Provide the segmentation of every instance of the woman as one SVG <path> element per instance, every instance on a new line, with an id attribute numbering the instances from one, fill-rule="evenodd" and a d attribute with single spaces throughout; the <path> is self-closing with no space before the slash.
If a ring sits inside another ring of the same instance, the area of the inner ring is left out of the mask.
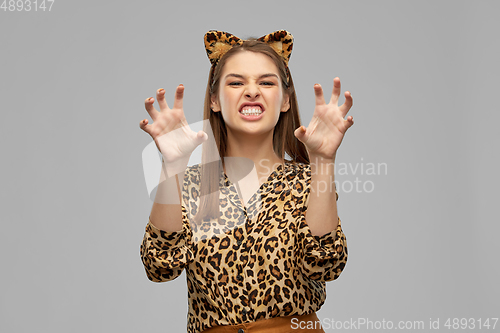
<path id="1" fill-rule="evenodd" d="M 146 108 L 154 123 L 143 120 L 139 126 L 153 137 L 164 158 L 162 175 L 141 247 L 141 257 L 149 279 L 157 283 L 174 279 L 186 268 L 189 303 L 188 332 L 296 332 L 303 328 L 310 332 L 322 332 L 316 313 L 326 299 L 325 282 L 336 279 L 343 269 L 347 259 L 346 242 L 337 213 L 337 194 L 334 187 L 334 164 L 337 150 L 346 132 L 353 124 L 352 117 L 344 118 L 352 105 L 352 96 L 345 92 L 345 103 L 339 108 L 340 80 L 336 77 L 330 102 L 326 105 L 321 85 L 315 84 L 316 105 L 313 117 L 308 127 L 301 126 L 293 83 L 288 64 L 294 39 L 288 32 L 281 30 L 254 40 L 244 41 L 228 33 L 209 31 L 205 36 L 206 51 L 212 64 L 205 101 L 204 117 L 210 124 L 197 134 L 189 129 L 182 110 L 183 86 L 177 88 L 174 105 L 170 110 L 165 100 L 163 88 L 157 91 L 157 99 L 161 112 L 153 108 L 154 98 L 146 99 Z M 204 141 L 202 165 L 187 167 L 187 161 L 193 149 Z M 214 158 L 214 154 L 220 157 L 220 164 Z"/>

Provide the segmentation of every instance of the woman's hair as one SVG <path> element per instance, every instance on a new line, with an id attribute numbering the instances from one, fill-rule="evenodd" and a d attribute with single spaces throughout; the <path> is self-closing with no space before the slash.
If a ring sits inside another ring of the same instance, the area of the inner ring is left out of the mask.
<path id="1" fill-rule="evenodd" d="M 215 112 L 211 110 L 212 96 L 218 96 L 221 76 L 225 64 L 231 56 L 244 51 L 249 51 L 264 54 L 271 58 L 277 67 L 282 85 L 284 94 L 289 96 L 290 109 L 286 112 L 281 112 L 273 134 L 273 150 L 279 158 L 284 160 L 286 152 L 293 163 L 299 162 L 309 164 L 309 157 L 305 145 L 294 136 L 295 129 L 301 126 L 297 100 L 292 78 L 288 68 L 280 56 L 267 43 L 252 39 L 244 41 L 241 45 L 234 45 L 210 70 L 204 104 L 204 120 L 209 120 L 210 129 L 205 129 L 207 133 L 211 130 L 214 136 L 215 146 L 219 152 L 215 152 L 214 144 L 204 144 L 202 151 L 201 182 L 200 192 L 201 196 L 201 201 L 196 220 L 219 217 L 219 206 L 218 197 L 210 194 L 218 193 L 219 180 L 222 173 L 223 165 L 227 150 L 227 129 L 221 112 Z M 220 158 L 218 162 L 210 162 L 217 153 Z"/>

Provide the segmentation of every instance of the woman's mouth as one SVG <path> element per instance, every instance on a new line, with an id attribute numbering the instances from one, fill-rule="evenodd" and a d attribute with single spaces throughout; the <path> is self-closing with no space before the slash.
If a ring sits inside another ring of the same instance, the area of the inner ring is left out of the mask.
<path id="1" fill-rule="evenodd" d="M 259 115 L 263 113 L 263 111 L 261 107 L 257 106 L 244 106 L 240 112 L 241 114 L 246 116 L 253 115 Z"/>
<path id="2" fill-rule="evenodd" d="M 245 105 L 239 112 L 239 113 L 243 119 L 249 121 L 258 120 L 262 118 L 264 111 L 261 105 Z"/>
<path id="3" fill-rule="evenodd" d="M 264 107 L 261 103 L 257 102 L 245 102 L 240 106 L 239 113 L 241 117 L 245 120 L 258 120 L 263 117 L 263 113 L 265 112 L 265 108 Z"/>

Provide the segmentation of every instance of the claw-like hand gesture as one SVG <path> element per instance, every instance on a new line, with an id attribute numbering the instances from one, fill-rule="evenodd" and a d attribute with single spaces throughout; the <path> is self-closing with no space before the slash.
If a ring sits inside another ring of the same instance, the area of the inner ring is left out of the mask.
<path id="1" fill-rule="evenodd" d="M 324 99 L 322 87 L 317 83 L 314 87 L 316 102 L 315 110 L 311 121 L 307 128 L 301 126 L 295 130 L 295 135 L 306 147 L 309 153 L 310 157 L 320 157 L 331 160 L 335 158 L 337 150 L 341 143 L 346 131 L 354 124 L 352 115 L 345 120 L 344 118 L 352 106 L 353 102 L 350 92 L 345 92 L 345 103 L 339 107 L 338 102 L 341 90 L 340 80 L 337 76 L 334 80 L 334 86 L 330 101 L 327 105 Z"/>
<path id="2" fill-rule="evenodd" d="M 153 139 L 164 158 L 164 161 L 169 164 L 179 166 L 187 163 L 191 154 L 198 145 L 205 141 L 208 137 L 206 133 L 202 131 L 196 133 L 190 129 L 186 120 L 183 109 L 183 101 L 184 85 L 179 85 L 176 90 L 174 105 L 172 109 L 169 108 L 165 99 L 165 89 L 159 89 L 156 94 L 157 100 L 160 108 L 160 112 L 156 110 L 153 105 L 154 101 L 152 97 L 145 100 L 145 107 L 153 121 L 153 124 L 149 124 L 147 119 L 140 121 L 140 128 L 149 134 Z"/>

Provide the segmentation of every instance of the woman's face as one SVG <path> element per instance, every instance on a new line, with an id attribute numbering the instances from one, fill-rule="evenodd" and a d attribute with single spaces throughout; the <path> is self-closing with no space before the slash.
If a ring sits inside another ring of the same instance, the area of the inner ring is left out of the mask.
<path id="1" fill-rule="evenodd" d="M 271 59 L 265 54 L 248 51 L 242 51 L 230 57 L 226 62 L 221 74 L 218 99 L 215 95 L 212 99 L 212 109 L 216 112 L 221 112 L 228 131 L 237 134 L 266 135 L 273 131 L 281 112 L 286 112 L 289 108 L 289 98 L 284 94 L 277 67 Z"/>

